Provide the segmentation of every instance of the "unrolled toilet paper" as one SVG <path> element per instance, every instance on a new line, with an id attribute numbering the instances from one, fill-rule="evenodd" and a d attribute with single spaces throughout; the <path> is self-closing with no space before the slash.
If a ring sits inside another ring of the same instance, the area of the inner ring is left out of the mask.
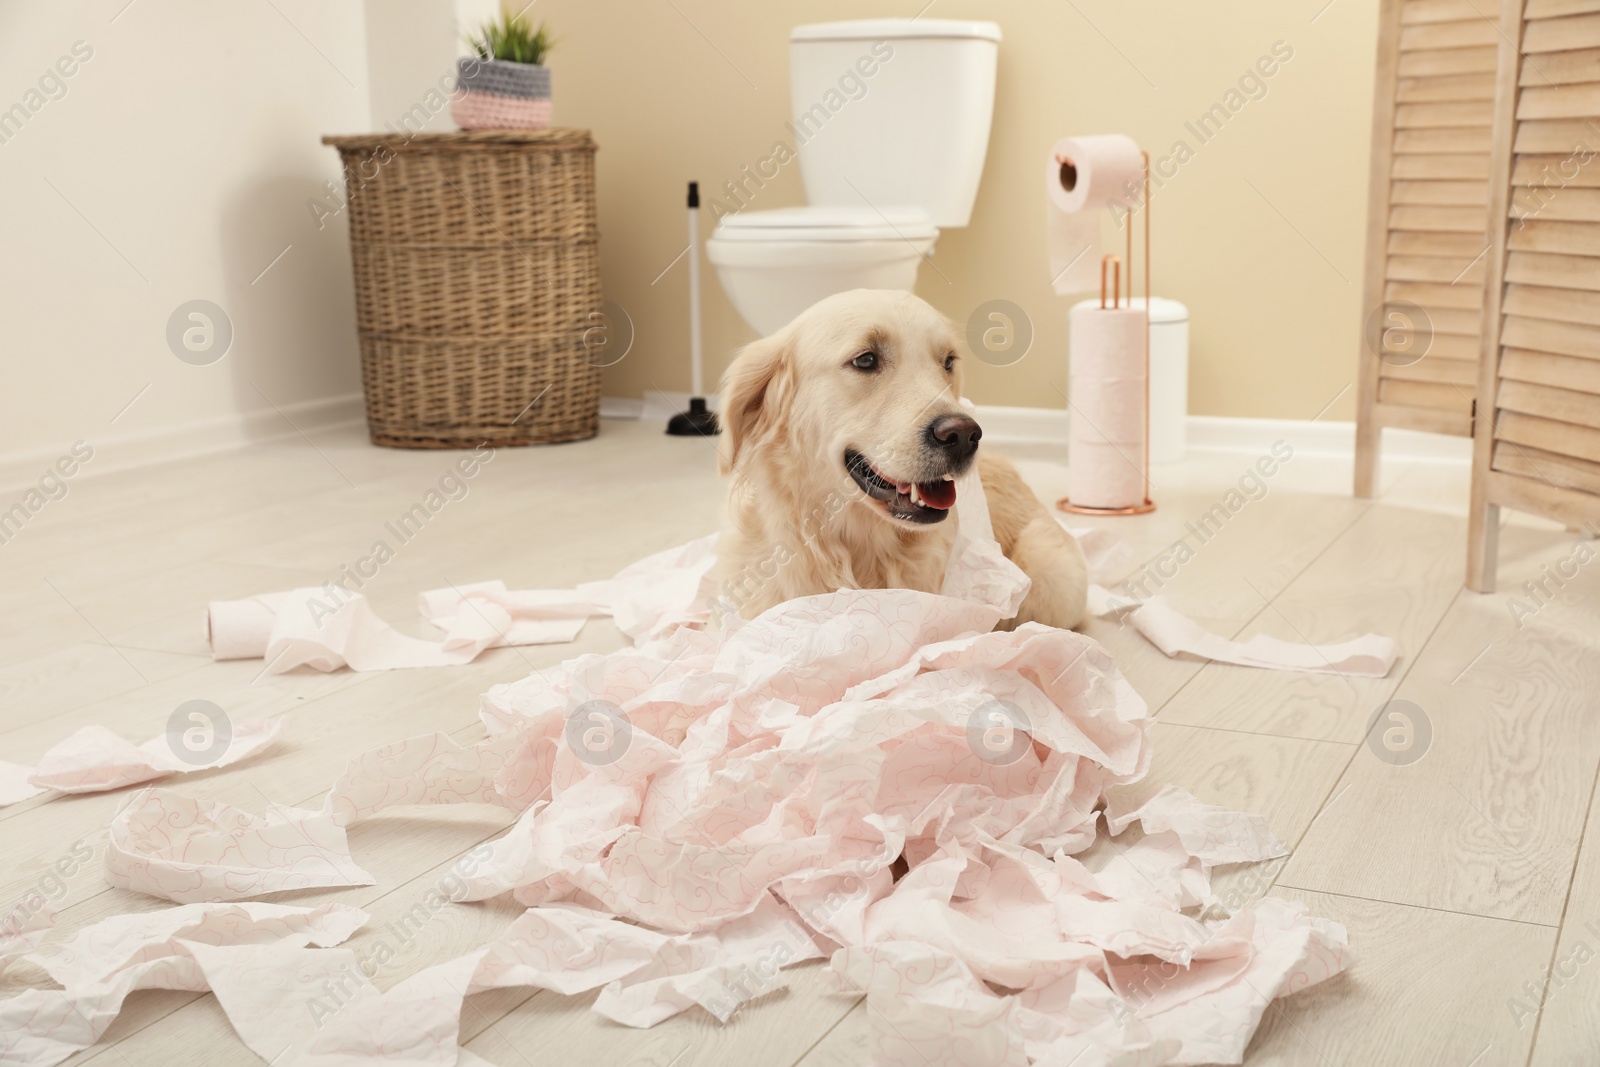
<path id="1" fill-rule="evenodd" d="M 1146 320 L 1143 310 L 1101 308 L 1093 304 L 1076 306 L 1070 313 L 1070 398 L 1071 408 L 1068 465 L 1068 496 L 1074 505 L 1099 508 L 1135 507 L 1144 500 L 1146 394 L 1145 341 Z"/>
<path id="2" fill-rule="evenodd" d="M 1102 223 L 1109 215 L 1114 222 L 1136 205 L 1141 195 L 1144 171 L 1143 157 L 1137 143 L 1123 134 L 1063 138 L 1054 144 L 1047 161 L 1047 239 L 1053 290 L 1062 295 L 1098 289 L 1100 282 Z"/>

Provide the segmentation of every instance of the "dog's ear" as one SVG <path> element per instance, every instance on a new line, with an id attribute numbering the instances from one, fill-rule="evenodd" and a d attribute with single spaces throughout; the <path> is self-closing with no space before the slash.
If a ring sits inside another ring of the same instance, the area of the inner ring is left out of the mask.
<path id="1" fill-rule="evenodd" d="M 787 403 L 792 377 L 792 338 L 786 330 L 746 345 L 729 366 L 722 379 L 720 420 L 724 435 L 723 445 L 719 452 L 719 471 L 726 475 L 736 466 L 743 450 L 771 433 L 781 422 L 782 411 Z"/>

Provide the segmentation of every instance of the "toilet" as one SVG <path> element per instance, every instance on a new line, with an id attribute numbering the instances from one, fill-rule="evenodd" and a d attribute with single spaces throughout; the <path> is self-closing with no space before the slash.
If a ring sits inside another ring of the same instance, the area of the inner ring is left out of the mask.
<path id="1" fill-rule="evenodd" d="M 799 26 L 790 31 L 791 121 L 787 129 L 800 167 L 808 203 L 805 207 L 738 211 L 724 215 L 705 249 L 734 308 L 758 333 L 771 334 L 822 297 L 855 288 L 913 290 L 921 261 L 931 253 L 940 229 L 968 225 L 984 163 L 992 117 L 1000 26 L 992 22 L 937 19 L 873 19 Z"/>

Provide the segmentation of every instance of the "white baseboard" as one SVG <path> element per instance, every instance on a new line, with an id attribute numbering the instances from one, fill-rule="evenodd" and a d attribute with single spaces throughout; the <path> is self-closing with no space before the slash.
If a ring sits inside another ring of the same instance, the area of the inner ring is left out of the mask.
<path id="1" fill-rule="evenodd" d="M 1227 417 L 1189 415 L 1186 421 L 1187 444 L 1190 452 L 1258 455 L 1268 452 L 1277 440 L 1289 441 L 1297 455 L 1354 458 L 1355 423 L 1347 422 Z M 1064 448 L 1068 442 L 1069 416 L 1064 409 L 979 405 L 979 415 L 986 439 L 1001 444 L 1057 445 Z M 1471 458 L 1471 439 L 1399 429 L 1385 430 L 1382 455 L 1398 461 L 1468 465 Z M 643 400 L 611 397 L 602 398 L 601 417 L 629 419 L 666 418 L 686 406 L 688 394 L 655 393 Z M 717 410 L 717 398 L 711 397 L 710 406 Z"/>
<path id="2" fill-rule="evenodd" d="M 1356 428 L 1355 422 L 1234 418 L 1190 415 L 1187 420 L 1187 435 L 1190 448 L 1198 451 L 1259 454 L 1269 449 L 1275 441 L 1285 440 L 1294 446 L 1297 455 L 1353 459 Z M 1399 461 L 1464 465 L 1471 464 L 1472 438 L 1387 427 L 1383 432 L 1382 456 Z"/>
<path id="3" fill-rule="evenodd" d="M 1258 455 L 1265 453 L 1280 439 L 1291 443 L 1297 455 L 1354 459 L 1355 423 L 1345 422 L 1187 415 L 1185 427 L 1189 452 Z M 987 439 L 999 443 L 1056 445 L 1066 448 L 1070 418 L 1065 410 L 979 405 L 979 416 Z M 1467 465 L 1471 461 L 1471 439 L 1392 428 L 1384 431 L 1383 456 L 1400 461 Z"/>
<path id="4" fill-rule="evenodd" d="M 618 397 L 601 397 L 600 414 L 602 418 L 627 419 L 665 422 L 674 415 L 688 409 L 691 394 L 687 392 L 673 392 L 652 390 L 642 399 Z M 706 397 L 708 409 L 714 412 L 720 411 L 720 395 L 711 394 Z"/>
<path id="5" fill-rule="evenodd" d="M 600 418 L 607 419 L 637 420 L 642 417 L 644 401 L 638 398 L 618 397 L 602 397 L 600 405 Z"/>
<path id="6" fill-rule="evenodd" d="M 269 407 L 246 412 L 226 414 L 159 429 L 83 438 L 94 451 L 93 459 L 82 465 L 76 477 L 89 477 L 238 448 L 252 444 L 362 423 L 365 419 L 363 394 L 354 393 L 281 405 L 282 413 Z M 0 455 L 0 492 L 33 484 L 71 447 L 72 441 L 63 441 L 55 448 L 20 450 Z"/>

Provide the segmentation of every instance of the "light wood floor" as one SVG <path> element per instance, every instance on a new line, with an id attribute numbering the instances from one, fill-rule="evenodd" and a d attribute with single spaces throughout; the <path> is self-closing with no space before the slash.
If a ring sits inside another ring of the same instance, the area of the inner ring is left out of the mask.
<path id="1" fill-rule="evenodd" d="M 1249 1064 L 1596 1064 L 1600 1047 L 1600 818 L 1591 818 L 1600 753 L 1600 563 L 1588 565 L 1520 629 L 1507 600 L 1572 549 L 1573 535 L 1529 519 L 1502 533 L 1501 594 L 1482 597 L 1462 590 L 1467 472 L 1458 467 L 1390 465 L 1379 503 L 1350 499 L 1348 462 L 1297 455 L 1164 586 L 1179 607 L 1219 632 L 1330 642 L 1368 629 L 1398 638 L 1405 655 L 1385 680 L 1274 673 L 1163 658 L 1128 627 L 1090 625 L 1159 716 L 1152 785 L 1174 781 L 1207 801 L 1265 814 L 1293 854 L 1276 865 L 1224 875 L 1236 900 L 1267 892 L 1295 898 L 1348 925 L 1359 962 L 1347 975 L 1274 1005 L 1249 1051 Z M 317 801 L 351 753 L 434 728 L 476 739 L 478 693 L 551 662 L 622 643 L 609 622 L 592 621 L 577 645 L 492 651 L 468 667 L 386 673 L 260 677 L 260 662 L 212 663 L 200 627 L 205 601 L 322 582 L 359 557 L 448 470 L 456 455 L 370 449 L 356 431 L 338 431 L 160 467 L 79 478 L 0 551 L 0 759 L 26 763 L 82 724 L 101 723 L 138 742 L 160 732 L 179 703 L 204 697 L 233 714 L 289 715 L 281 742 L 262 758 L 177 781 L 177 789 L 248 808 Z M 499 576 L 513 587 L 552 587 L 607 576 L 631 560 L 712 529 L 719 493 L 707 442 L 664 438 L 656 424 L 607 422 L 600 438 L 574 446 L 502 451 L 365 588 L 379 613 L 416 634 L 416 591 Z M 665 1066 L 866 1064 L 868 1020 L 858 999 L 826 992 L 818 965 L 791 970 L 791 990 L 749 1005 L 726 1027 L 695 1011 L 648 1031 L 622 1028 L 588 1013 L 589 1000 L 518 989 L 468 999 L 462 1042 L 501 1067 L 559 1062 Z M 352 849 L 377 886 L 286 895 L 297 903 L 343 900 L 375 915 L 356 946 L 425 895 L 458 856 L 506 826 L 504 814 L 463 807 L 373 818 L 352 827 Z M 76 841 L 97 852 L 58 900 L 61 930 L 165 903 L 105 886 L 98 862 L 116 793 L 26 802 L 0 810 L 0 902 L 9 910 Z M 74 1058 L 108 1066 L 254 1063 L 210 995 L 136 993 L 102 1044 Z M 1156 472 L 1157 512 L 1113 523 L 1135 550 L 1131 571 L 1158 555 L 1245 473 L 1254 456 L 1210 454 Z M 446 907 L 377 977 L 379 987 L 472 948 L 504 928 L 520 909 L 493 904 Z M 1380 761 L 1363 741 L 1369 716 L 1388 699 L 1413 701 L 1432 723 L 1430 750 L 1406 767 Z M 1062 471 L 1039 449 L 1013 451 L 1042 496 L 1060 496 Z M 0 977 L 1 992 L 31 977 L 26 968 Z M 1542 1014 L 1535 992 L 1558 969 Z"/>

